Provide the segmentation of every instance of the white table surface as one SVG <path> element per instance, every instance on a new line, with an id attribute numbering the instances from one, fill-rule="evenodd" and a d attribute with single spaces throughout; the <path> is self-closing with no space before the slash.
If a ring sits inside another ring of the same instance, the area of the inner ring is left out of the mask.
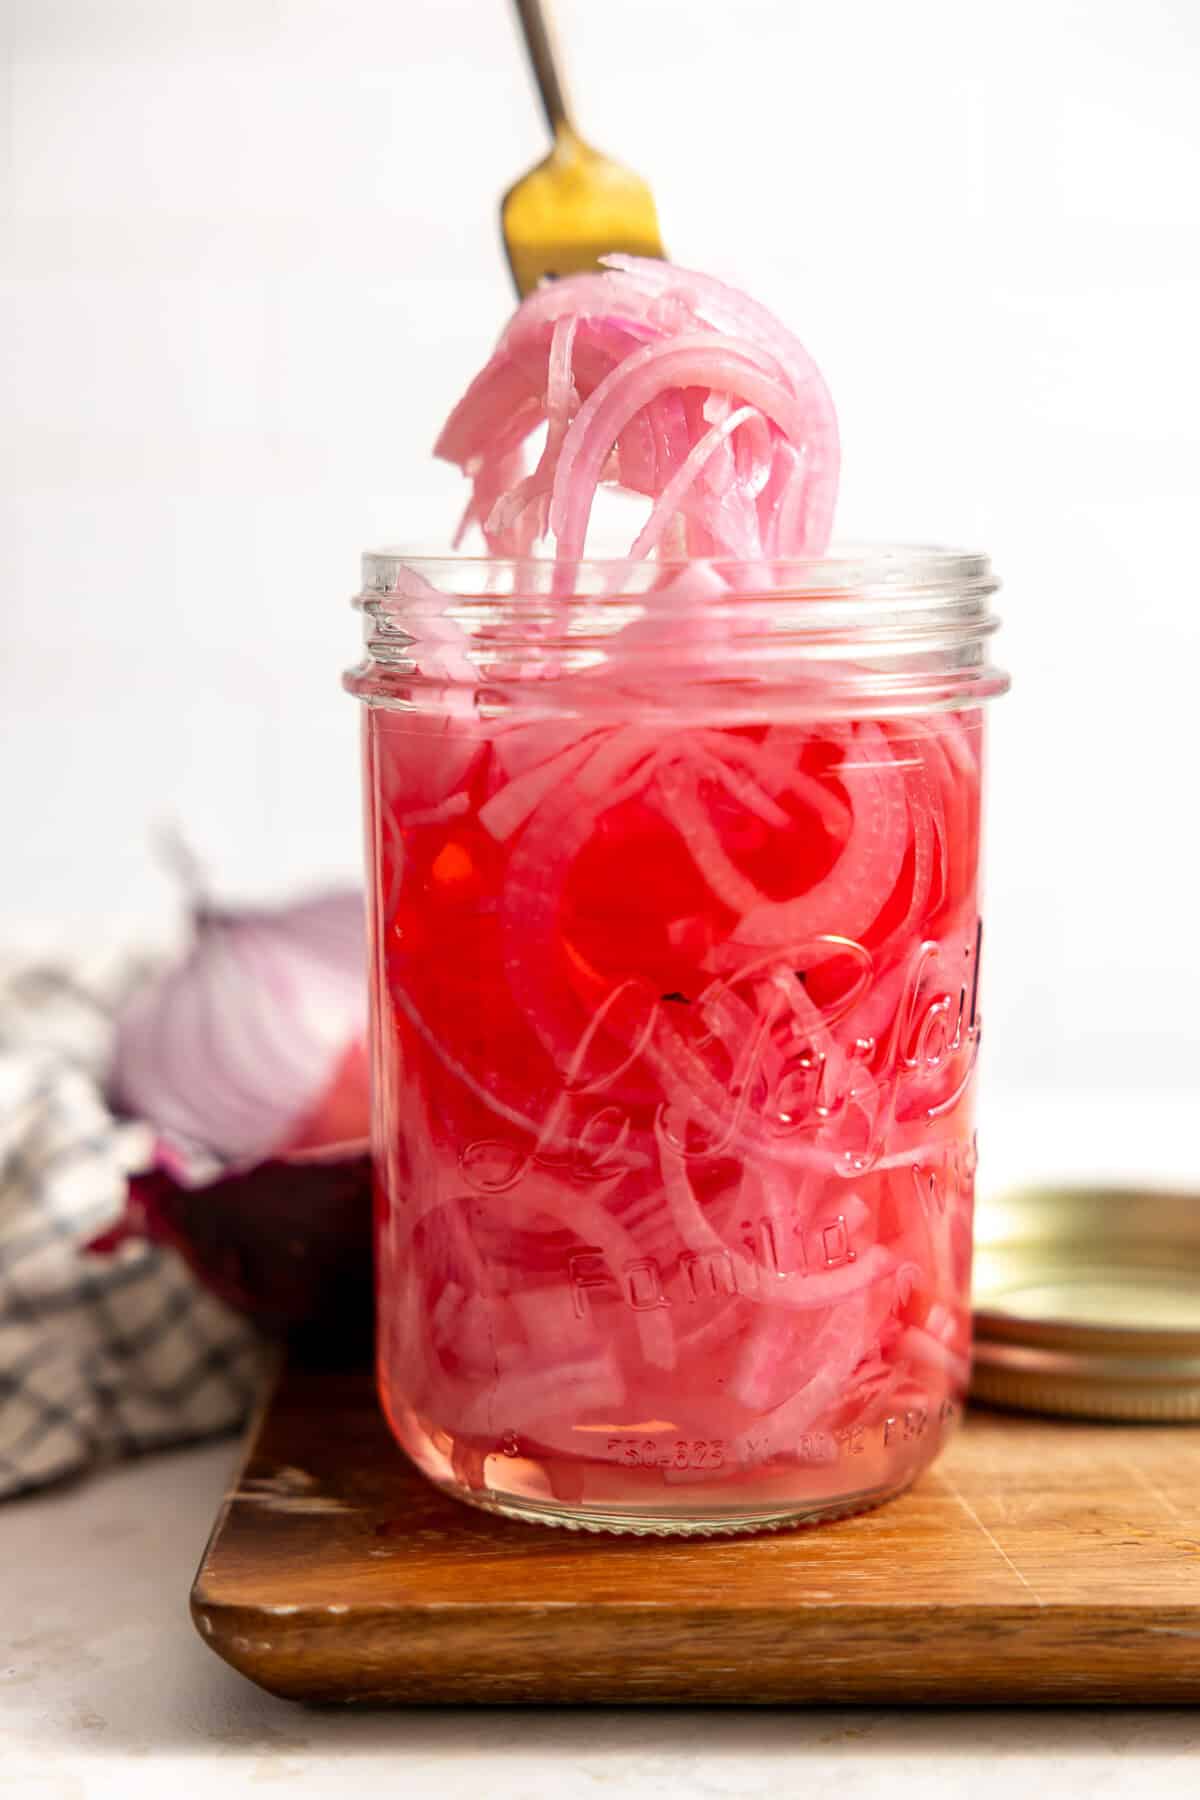
<path id="1" fill-rule="evenodd" d="M 220 1662 L 195 1635 L 186 1612 L 189 1583 L 236 1454 L 228 1441 L 111 1469 L 80 1483 L 0 1509 L 0 1794 L 31 1800 L 165 1800 L 185 1781 L 189 1800 L 222 1800 L 286 1790 L 289 1800 L 353 1794 L 355 1800 L 452 1800 L 477 1791 L 480 1800 L 540 1800 L 618 1792 L 635 1800 L 700 1800 L 727 1795 L 849 1800 L 1007 1800 L 1031 1785 L 1047 1800 L 1144 1796 L 1167 1800 L 1200 1794 L 1200 1712 L 1138 1709 L 947 1711 L 842 1710 L 411 1710 L 368 1714 L 309 1711 L 264 1695 Z M 1067 1132 L 1068 1143 L 1086 1141 L 1107 1174 L 1132 1172 L 1132 1160 L 1152 1141 L 1176 1175 L 1196 1153 L 1177 1108 L 1153 1121 L 1092 1106 L 1092 1133 Z M 1064 1140 L 1062 1102 L 1039 1119 L 1027 1109 L 1019 1133 L 1004 1132 L 990 1167 L 999 1185 L 1032 1172 L 1062 1174 L 1047 1158 Z"/>

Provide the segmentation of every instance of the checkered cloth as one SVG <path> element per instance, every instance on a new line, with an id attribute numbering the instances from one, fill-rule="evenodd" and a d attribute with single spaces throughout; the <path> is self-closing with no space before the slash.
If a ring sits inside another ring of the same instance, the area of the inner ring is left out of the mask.
<path id="1" fill-rule="evenodd" d="M 84 1248 L 123 1212 L 127 1173 L 149 1162 L 148 1132 L 113 1118 L 101 1092 L 116 1005 L 143 969 L 126 961 L 73 970 L 52 963 L 0 966 L 0 1498 L 79 1471 L 96 1460 L 178 1442 L 233 1427 L 244 1417 L 254 1397 L 267 1354 L 261 1339 L 226 1307 L 203 1291 L 174 1252 L 136 1242 L 104 1258 Z"/>

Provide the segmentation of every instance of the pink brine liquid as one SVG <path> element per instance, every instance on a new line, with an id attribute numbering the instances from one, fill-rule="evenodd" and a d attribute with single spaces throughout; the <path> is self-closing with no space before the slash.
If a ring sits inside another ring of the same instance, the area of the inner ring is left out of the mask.
<path id="1" fill-rule="evenodd" d="M 443 717 L 381 706 L 366 712 L 375 971 L 379 1383 L 392 1428 L 423 1472 L 463 1498 L 526 1516 L 621 1530 L 729 1530 L 848 1512 L 898 1491 L 930 1460 L 957 1414 L 967 1382 L 973 1175 L 972 1085 L 978 1047 L 980 712 L 730 725 L 718 712 L 649 729 L 619 719 Z"/>

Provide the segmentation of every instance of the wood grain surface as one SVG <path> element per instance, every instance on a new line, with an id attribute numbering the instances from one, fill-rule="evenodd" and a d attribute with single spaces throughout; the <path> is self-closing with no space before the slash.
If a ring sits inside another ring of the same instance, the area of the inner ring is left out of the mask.
<path id="1" fill-rule="evenodd" d="M 318 1372 L 287 1368 L 252 1432 L 245 1467 L 221 1510 L 192 1592 L 193 1619 L 210 1647 L 263 1688 L 300 1700 L 368 1703 L 659 1702 L 1161 1702 L 1200 1701 L 1200 1428 L 1078 1424 L 974 1411 L 941 1460 L 905 1495 L 869 1515 L 797 1532 L 696 1542 L 595 1536 L 503 1521 L 443 1498 L 410 1467 L 382 1424 L 367 1371 Z"/>

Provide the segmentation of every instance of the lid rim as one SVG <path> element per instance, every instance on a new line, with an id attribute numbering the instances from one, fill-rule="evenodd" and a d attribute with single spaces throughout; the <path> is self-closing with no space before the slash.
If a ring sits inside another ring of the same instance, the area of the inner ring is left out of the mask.
<path id="1" fill-rule="evenodd" d="M 1200 1331 L 1185 1327 L 1146 1327 L 1124 1324 L 1093 1325 L 1086 1322 L 1061 1319 L 1039 1319 L 983 1306 L 974 1309 L 975 1342 L 999 1345 L 1024 1345 L 1051 1353 L 1073 1351 L 1079 1354 L 1130 1356 L 1144 1355 L 1193 1359 L 1200 1370 Z"/>
<path id="2" fill-rule="evenodd" d="M 1200 1418 L 1200 1389 L 1193 1387 L 1176 1388 L 1118 1387 L 1108 1389 L 1090 1380 L 1080 1381 L 1068 1378 L 1040 1383 L 1026 1374 L 985 1367 L 972 1387 L 972 1402 L 1066 1422 L 1089 1420 L 1140 1427 L 1196 1423 Z"/>
<path id="3" fill-rule="evenodd" d="M 1200 1357 L 1161 1360 L 1111 1357 L 1032 1348 L 1016 1344 L 1008 1345 L 985 1342 L 976 1346 L 975 1362 L 978 1367 L 989 1367 L 1036 1377 L 1086 1379 L 1148 1386 L 1195 1385 L 1200 1399 Z"/>

